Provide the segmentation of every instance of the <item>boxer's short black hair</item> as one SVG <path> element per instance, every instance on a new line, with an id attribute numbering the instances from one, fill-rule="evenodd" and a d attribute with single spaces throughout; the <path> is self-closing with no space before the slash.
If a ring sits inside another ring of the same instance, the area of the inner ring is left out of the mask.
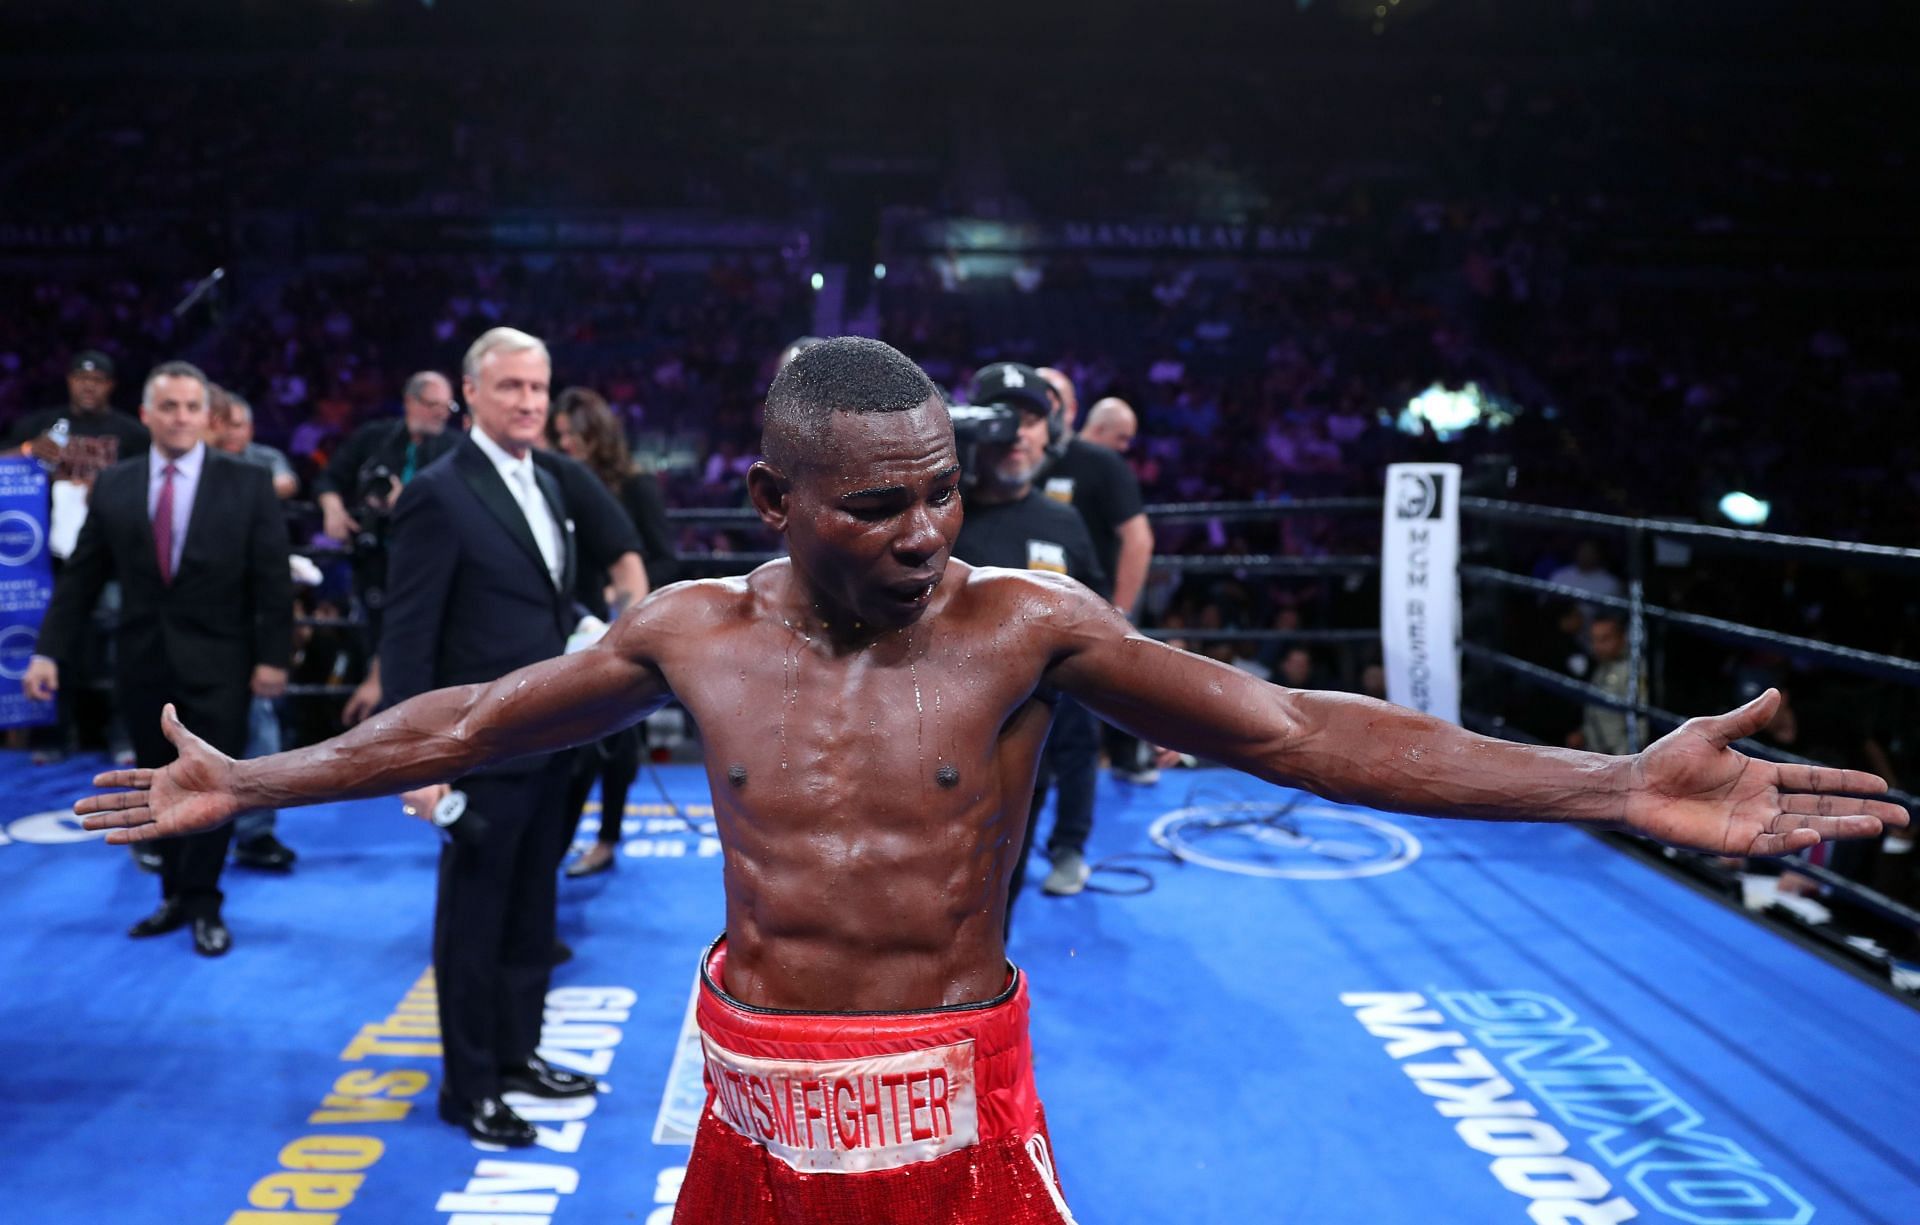
<path id="1" fill-rule="evenodd" d="M 761 451 L 769 463 L 791 476 L 817 458 L 832 413 L 880 413 L 909 411 L 941 396 L 933 381 L 910 359 L 887 344 L 868 338 L 847 336 L 824 340 L 800 350 L 777 374 L 767 394 Z"/>

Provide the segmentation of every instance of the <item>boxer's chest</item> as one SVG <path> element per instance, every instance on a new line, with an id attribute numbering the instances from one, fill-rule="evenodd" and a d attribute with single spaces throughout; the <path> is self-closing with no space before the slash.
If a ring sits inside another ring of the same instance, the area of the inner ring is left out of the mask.
<path id="1" fill-rule="evenodd" d="M 952 790 L 956 771 L 973 776 L 996 751 L 1002 728 L 1032 694 L 1035 676 L 994 653 L 972 649 L 962 642 L 933 639 L 908 651 L 828 655 L 798 634 L 770 637 L 726 663 L 711 663 L 691 698 L 675 684 L 701 728 L 716 775 L 741 766 L 749 778 L 804 788 L 826 779 L 894 780 L 916 792 L 926 783 Z"/>

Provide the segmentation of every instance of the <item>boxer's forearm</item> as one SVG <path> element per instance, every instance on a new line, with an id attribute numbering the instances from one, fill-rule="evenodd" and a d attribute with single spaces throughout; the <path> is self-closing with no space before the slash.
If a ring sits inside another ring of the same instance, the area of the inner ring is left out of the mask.
<path id="1" fill-rule="evenodd" d="M 1266 683 L 1241 670 L 1133 634 L 1115 611 L 1087 593 L 1050 580 L 1034 580 L 1037 603 L 1063 642 L 1048 682 L 1076 697 L 1103 718 L 1152 743 L 1230 765 L 1271 782 L 1304 787 L 1340 800 L 1419 814 L 1487 819 L 1560 821 L 1605 826 L 1623 822 L 1632 760 L 1566 750 L 1533 748 L 1484 737 L 1402 707 L 1354 695 L 1288 689 Z"/>
<path id="2" fill-rule="evenodd" d="M 446 688 L 423 693 L 371 717 L 341 735 L 309 748 L 233 763 L 230 789 L 242 808 L 285 807 L 391 794 L 453 779 L 501 760 L 555 751 L 593 740 L 641 718 L 665 699 L 664 686 L 653 683 L 657 674 L 603 646 L 528 666 L 490 683 Z"/>
<path id="3" fill-rule="evenodd" d="M 1604 827 L 1623 824 L 1633 759 L 1562 749 L 1525 746 L 1472 733 L 1452 724 L 1398 706 L 1350 694 L 1273 689 L 1271 693 L 1276 712 L 1272 734 L 1245 762 L 1232 762 L 1275 782 L 1292 783 L 1346 802 L 1409 813 L 1488 820 L 1554 821 Z"/>
<path id="4" fill-rule="evenodd" d="M 456 778 L 486 763 L 480 744 L 466 729 L 486 686 L 472 685 L 427 692 L 365 720 L 343 734 L 305 748 L 233 763 L 229 787 L 241 810 L 286 807 L 379 796 Z"/>

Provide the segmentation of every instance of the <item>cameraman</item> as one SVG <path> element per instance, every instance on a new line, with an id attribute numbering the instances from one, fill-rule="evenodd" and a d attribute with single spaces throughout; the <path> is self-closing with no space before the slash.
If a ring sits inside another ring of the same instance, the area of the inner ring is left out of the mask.
<path id="1" fill-rule="evenodd" d="M 445 432 L 453 405 L 452 384 L 438 372 L 424 371 L 412 375 L 404 387 L 402 419 L 370 422 L 357 429 L 332 457 L 314 484 L 323 517 L 323 534 L 342 543 L 349 543 L 374 524 L 361 522 L 360 514 L 370 512 L 375 519 L 388 511 L 400 487 L 410 481 L 416 473 L 451 448 L 456 440 Z"/>
<path id="2" fill-rule="evenodd" d="M 1111 590 L 1086 527 L 1077 513 L 1035 491 L 1034 480 L 1046 462 L 1052 401 L 1046 384 L 1033 368 L 1015 363 L 996 363 L 977 372 L 968 409 L 955 409 L 954 420 L 966 482 L 965 518 L 952 555 L 970 564 L 1044 570 L 1068 575 L 1108 598 Z M 1056 819 L 1047 847 L 1053 867 L 1041 888 L 1052 895 L 1080 893 L 1090 872 L 1084 853 L 1091 826 L 1098 751 L 1097 725 L 1089 712 L 1065 696 L 1056 698 L 1053 724 L 1044 750 L 1021 853 L 1009 895 L 1008 924 L 1022 885 L 1035 836 L 1038 812 L 1050 781 L 1057 787 Z"/>
<path id="3" fill-rule="evenodd" d="M 421 470 L 458 444 L 460 433 L 446 430 L 454 405 L 450 381 L 435 371 L 421 371 L 411 376 L 404 387 L 402 419 L 372 421 L 358 428 L 338 450 L 315 481 L 316 498 L 323 515 L 323 534 L 353 548 L 354 589 L 367 621 L 368 643 L 378 643 L 385 600 L 387 523 L 400 491 Z M 381 705 L 380 662 L 376 655 L 369 661 L 367 677 L 342 710 L 343 723 L 353 724 Z"/>

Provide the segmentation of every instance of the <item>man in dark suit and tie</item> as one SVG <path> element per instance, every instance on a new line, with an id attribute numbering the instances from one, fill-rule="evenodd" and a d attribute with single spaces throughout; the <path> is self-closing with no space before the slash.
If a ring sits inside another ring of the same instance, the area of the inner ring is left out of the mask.
<path id="1" fill-rule="evenodd" d="M 386 701 L 395 703 L 444 686 L 491 681 L 525 665 L 560 655 L 580 618 L 572 599 L 577 568 L 609 566 L 639 546 L 610 495 L 592 478 L 564 471 L 573 461 L 537 449 L 548 420 L 550 360 L 541 340 L 512 328 L 494 328 L 473 343 L 463 365 L 463 393 L 474 422 L 470 435 L 404 487 L 391 526 L 388 600 L 379 647 Z M 439 1113 L 478 1140 L 513 1146 L 532 1144 L 536 1132 L 502 1100 L 506 1091 L 570 1097 L 595 1092 L 595 1080 L 554 1067 L 536 1055 L 555 944 L 556 874 L 572 836 L 563 808 L 570 762 L 567 754 L 544 754 L 510 761 L 453 783 L 466 802 L 441 851 L 433 949 L 445 1070 Z M 403 796 L 408 812 L 427 817 L 450 789 L 441 785 Z"/>
<path id="2" fill-rule="evenodd" d="M 87 617 L 106 581 L 118 579 L 124 595 L 117 632 L 116 697 L 140 766 L 161 767 L 176 755 L 159 727 L 162 708 L 173 702 L 181 719 L 208 730 L 208 740 L 237 755 L 245 748 L 251 699 L 284 693 L 291 646 L 292 598 L 287 527 L 268 472 L 205 446 L 210 390 L 205 374 L 185 361 L 156 366 L 144 387 L 140 419 L 153 436 L 150 452 L 102 471 L 93 486 L 87 519 L 58 581 L 38 638 L 37 651 L 23 683 L 29 695 L 45 699 L 58 689 L 61 666 L 77 652 Z M 195 948 L 207 957 L 227 952 L 232 939 L 222 917 L 219 881 L 231 834 L 223 828 L 160 842 L 162 905 L 128 931 L 134 938 L 160 934 L 191 924 Z"/>

